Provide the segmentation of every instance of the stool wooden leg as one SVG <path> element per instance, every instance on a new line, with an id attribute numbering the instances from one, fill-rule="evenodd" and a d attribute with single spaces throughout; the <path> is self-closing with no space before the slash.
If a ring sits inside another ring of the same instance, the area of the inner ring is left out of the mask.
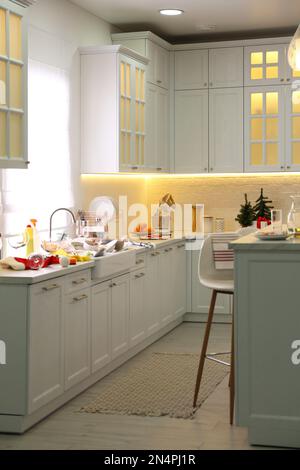
<path id="1" fill-rule="evenodd" d="M 207 349 L 209 338 L 212 321 L 213 317 L 217 294 L 217 290 L 213 290 L 211 300 L 210 306 L 207 323 L 204 338 L 200 358 L 197 376 L 195 388 L 193 406 L 196 407 L 197 400 L 201 381 L 203 372 L 204 364 L 206 356 Z"/>
<path id="2" fill-rule="evenodd" d="M 234 352 L 234 319 L 232 315 L 232 321 L 231 350 L 231 358 L 230 377 L 230 381 L 229 379 L 230 385 L 230 424 L 233 425 L 234 411 L 235 388 L 235 383 Z"/>

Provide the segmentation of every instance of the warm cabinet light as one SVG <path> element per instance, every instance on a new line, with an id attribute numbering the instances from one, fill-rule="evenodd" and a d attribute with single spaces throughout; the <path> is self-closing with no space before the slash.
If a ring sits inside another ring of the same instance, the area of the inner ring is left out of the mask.
<path id="1" fill-rule="evenodd" d="M 294 70 L 300 70 L 300 25 L 299 25 L 293 37 L 288 49 L 288 60 L 290 67 Z"/>
<path id="2" fill-rule="evenodd" d="M 168 16 L 177 16 L 183 14 L 183 11 L 178 9 L 162 9 L 158 12 L 160 12 L 160 14 Z"/>

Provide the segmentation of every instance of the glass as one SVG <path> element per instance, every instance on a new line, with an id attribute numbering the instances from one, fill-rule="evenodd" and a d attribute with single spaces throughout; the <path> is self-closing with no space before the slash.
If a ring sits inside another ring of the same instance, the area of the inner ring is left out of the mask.
<path id="1" fill-rule="evenodd" d="M 278 92 L 267 92 L 266 95 L 266 114 L 278 114 Z"/>
<path id="2" fill-rule="evenodd" d="M 251 80 L 256 80 L 263 79 L 263 68 L 261 67 L 252 67 L 251 70 Z"/>
<path id="3" fill-rule="evenodd" d="M 5 56 L 7 55 L 6 40 L 6 12 L 4 9 L 0 8 L 0 55 Z"/>
<path id="4" fill-rule="evenodd" d="M 252 93 L 251 96 L 251 114 L 254 115 L 258 115 L 263 113 L 263 94 L 261 93 Z"/>
<path id="5" fill-rule="evenodd" d="M 120 157 L 121 163 L 125 164 L 125 136 L 124 132 L 121 132 L 120 137 Z"/>
<path id="6" fill-rule="evenodd" d="M 13 158 L 22 158 L 23 148 L 23 132 L 22 119 L 22 115 L 18 113 L 10 113 L 10 156 Z"/>
<path id="7" fill-rule="evenodd" d="M 6 101 L 6 64 L 5 62 L 0 60 L 0 106 L 4 106 L 7 104 Z"/>
<path id="8" fill-rule="evenodd" d="M 10 88 L 9 86 L 10 94 L 10 102 L 9 104 L 11 108 L 22 109 L 23 105 L 22 92 L 22 67 L 18 65 L 12 64 L 10 66 Z"/>
<path id="9" fill-rule="evenodd" d="M 143 136 L 141 136 L 141 140 L 140 155 L 140 164 L 143 165 L 144 165 L 145 161 L 145 137 Z"/>
<path id="10" fill-rule="evenodd" d="M 16 14 L 10 13 L 9 18 L 9 44 L 10 52 L 9 57 L 18 60 L 22 60 L 22 18 Z"/>
<path id="11" fill-rule="evenodd" d="M 121 95 L 125 95 L 125 66 L 124 62 L 121 62 L 120 67 L 120 82 L 121 86 L 120 87 L 121 91 Z"/>
<path id="12" fill-rule="evenodd" d="M 292 112 L 295 113 L 300 113 L 300 91 L 294 91 L 292 94 Z"/>
<path id="13" fill-rule="evenodd" d="M 263 138 L 263 119 L 261 118 L 256 118 L 251 120 L 251 140 L 262 140 Z"/>
<path id="14" fill-rule="evenodd" d="M 121 129 L 125 129 L 125 98 L 123 97 L 121 97 L 120 110 L 120 125 Z"/>
<path id="15" fill-rule="evenodd" d="M 266 164 L 269 165 L 277 165 L 278 163 L 278 144 L 276 143 L 267 143 L 266 146 Z"/>
<path id="16" fill-rule="evenodd" d="M 278 233 L 282 233 L 282 210 L 280 209 L 272 209 L 271 212 L 271 226 L 273 231 L 278 234 Z"/>
<path id="17" fill-rule="evenodd" d="M 263 52 L 252 52 L 251 55 L 251 65 L 258 65 L 263 64 Z"/>
<path id="18" fill-rule="evenodd" d="M 263 145 L 260 143 L 254 143 L 252 144 L 251 145 L 251 165 L 262 165 L 263 163 Z"/>
<path id="19" fill-rule="evenodd" d="M 139 113 L 140 115 L 139 110 L 139 103 L 136 103 L 136 117 L 135 115 L 136 120 L 136 124 L 135 126 L 136 132 L 139 132 L 140 130 L 140 124 Z"/>
<path id="20" fill-rule="evenodd" d="M 278 62 L 278 51 L 267 51 L 266 54 L 266 63 L 269 64 L 277 64 Z"/>
<path id="21" fill-rule="evenodd" d="M 7 115 L 7 113 L 0 111 L 0 157 L 3 157 L 7 156 L 6 141 L 7 119 L 6 121 Z"/>
<path id="22" fill-rule="evenodd" d="M 136 89 L 136 100 L 139 100 L 140 98 L 140 71 L 137 67 L 135 70 L 136 78 L 136 85 L 135 83 Z"/>
<path id="23" fill-rule="evenodd" d="M 145 71 L 143 70 L 141 70 L 141 78 L 140 76 L 141 84 L 141 96 L 140 96 L 143 101 L 145 100 Z"/>
<path id="24" fill-rule="evenodd" d="M 299 236 L 300 234 L 300 194 L 296 194 L 298 195 L 294 195 L 290 196 L 292 200 L 292 204 L 290 210 L 288 214 L 287 221 L 288 232 Z"/>
<path id="25" fill-rule="evenodd" d="M 126 109 L 125 113 L 126 119 L 126 128 L 129 132 L 131 129 L 131 103 L 130 99 L 126 99 Z"/>
<path id="26" fill-rule="evenodd" d="M 126 93 L 127 97 L 130 97 L 131 95 L 131 69 L 129 64 L 126 64 Z"/>
<path id="27" fill-rule="evenodd" d="M 140 106 L 140 128 L 141 132 L 145 132 L 145 106 L 146 105 L 142 104 Z"/>
<path id="28" fill-rule="evenodd" d="M 266 78 L 269 79 L 274 79 L 278 78 L 278 67 L 276 66 L 270 66 L 266 67 Z"/>
<path id="29" fill-rule="evenodd" d="M 300 142 L 293 142 L 292 145 L 292 163 L 295 164 L 300 164 Z"/>
<path id="30" fill-rule="evenodd" d="M 295 139 L 300 139 L 300 117 L 296 116 L 298 117 L 292 117 L 292 138 Z"/>
<path id="31" fill-rule="evenodd" d="M 135 157 L 136 163 L 140 163 L 139 161 L 140 157 L 139 146 L 139 136 L 137 135 L 135 139 Z"/>
<path id="32" fill-rule="evenodd" d="M 131 136 L 132 135 L 128 134 L 126 136 L 126 162 L 129 163 L 130 163 L 131 157 Z"/>
<path id="33" fill-rule="evenodd" d="M 269 140 L 277 140 L 278 138 L 278 118 L 266 118 L 266 139 Z"/>

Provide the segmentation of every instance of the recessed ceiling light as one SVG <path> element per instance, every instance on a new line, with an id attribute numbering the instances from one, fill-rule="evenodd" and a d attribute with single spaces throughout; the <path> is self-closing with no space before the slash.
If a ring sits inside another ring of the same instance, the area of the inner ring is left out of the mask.
<path id="1" fill-rule="evenodd" d="M 177 16 L 183 14 L 183 10 L 175 9 L 162 9 L 158 12 L 160 12 L 160 14 L 168 16 Z"/>

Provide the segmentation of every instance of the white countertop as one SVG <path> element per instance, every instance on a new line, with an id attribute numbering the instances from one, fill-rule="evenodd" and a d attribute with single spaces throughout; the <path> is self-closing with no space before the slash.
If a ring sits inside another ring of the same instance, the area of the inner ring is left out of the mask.
<path id="1" fill-rule="evenodd" d="M 288 251 L 300 251 L 300 238 L 291 237 L 286 240 L 271 240 L 265 241 L 258 239 L 255 235 L 251 234 L 240 238 L 237 240 L 232 242 L 230 245 L 235 251 Z"/>

